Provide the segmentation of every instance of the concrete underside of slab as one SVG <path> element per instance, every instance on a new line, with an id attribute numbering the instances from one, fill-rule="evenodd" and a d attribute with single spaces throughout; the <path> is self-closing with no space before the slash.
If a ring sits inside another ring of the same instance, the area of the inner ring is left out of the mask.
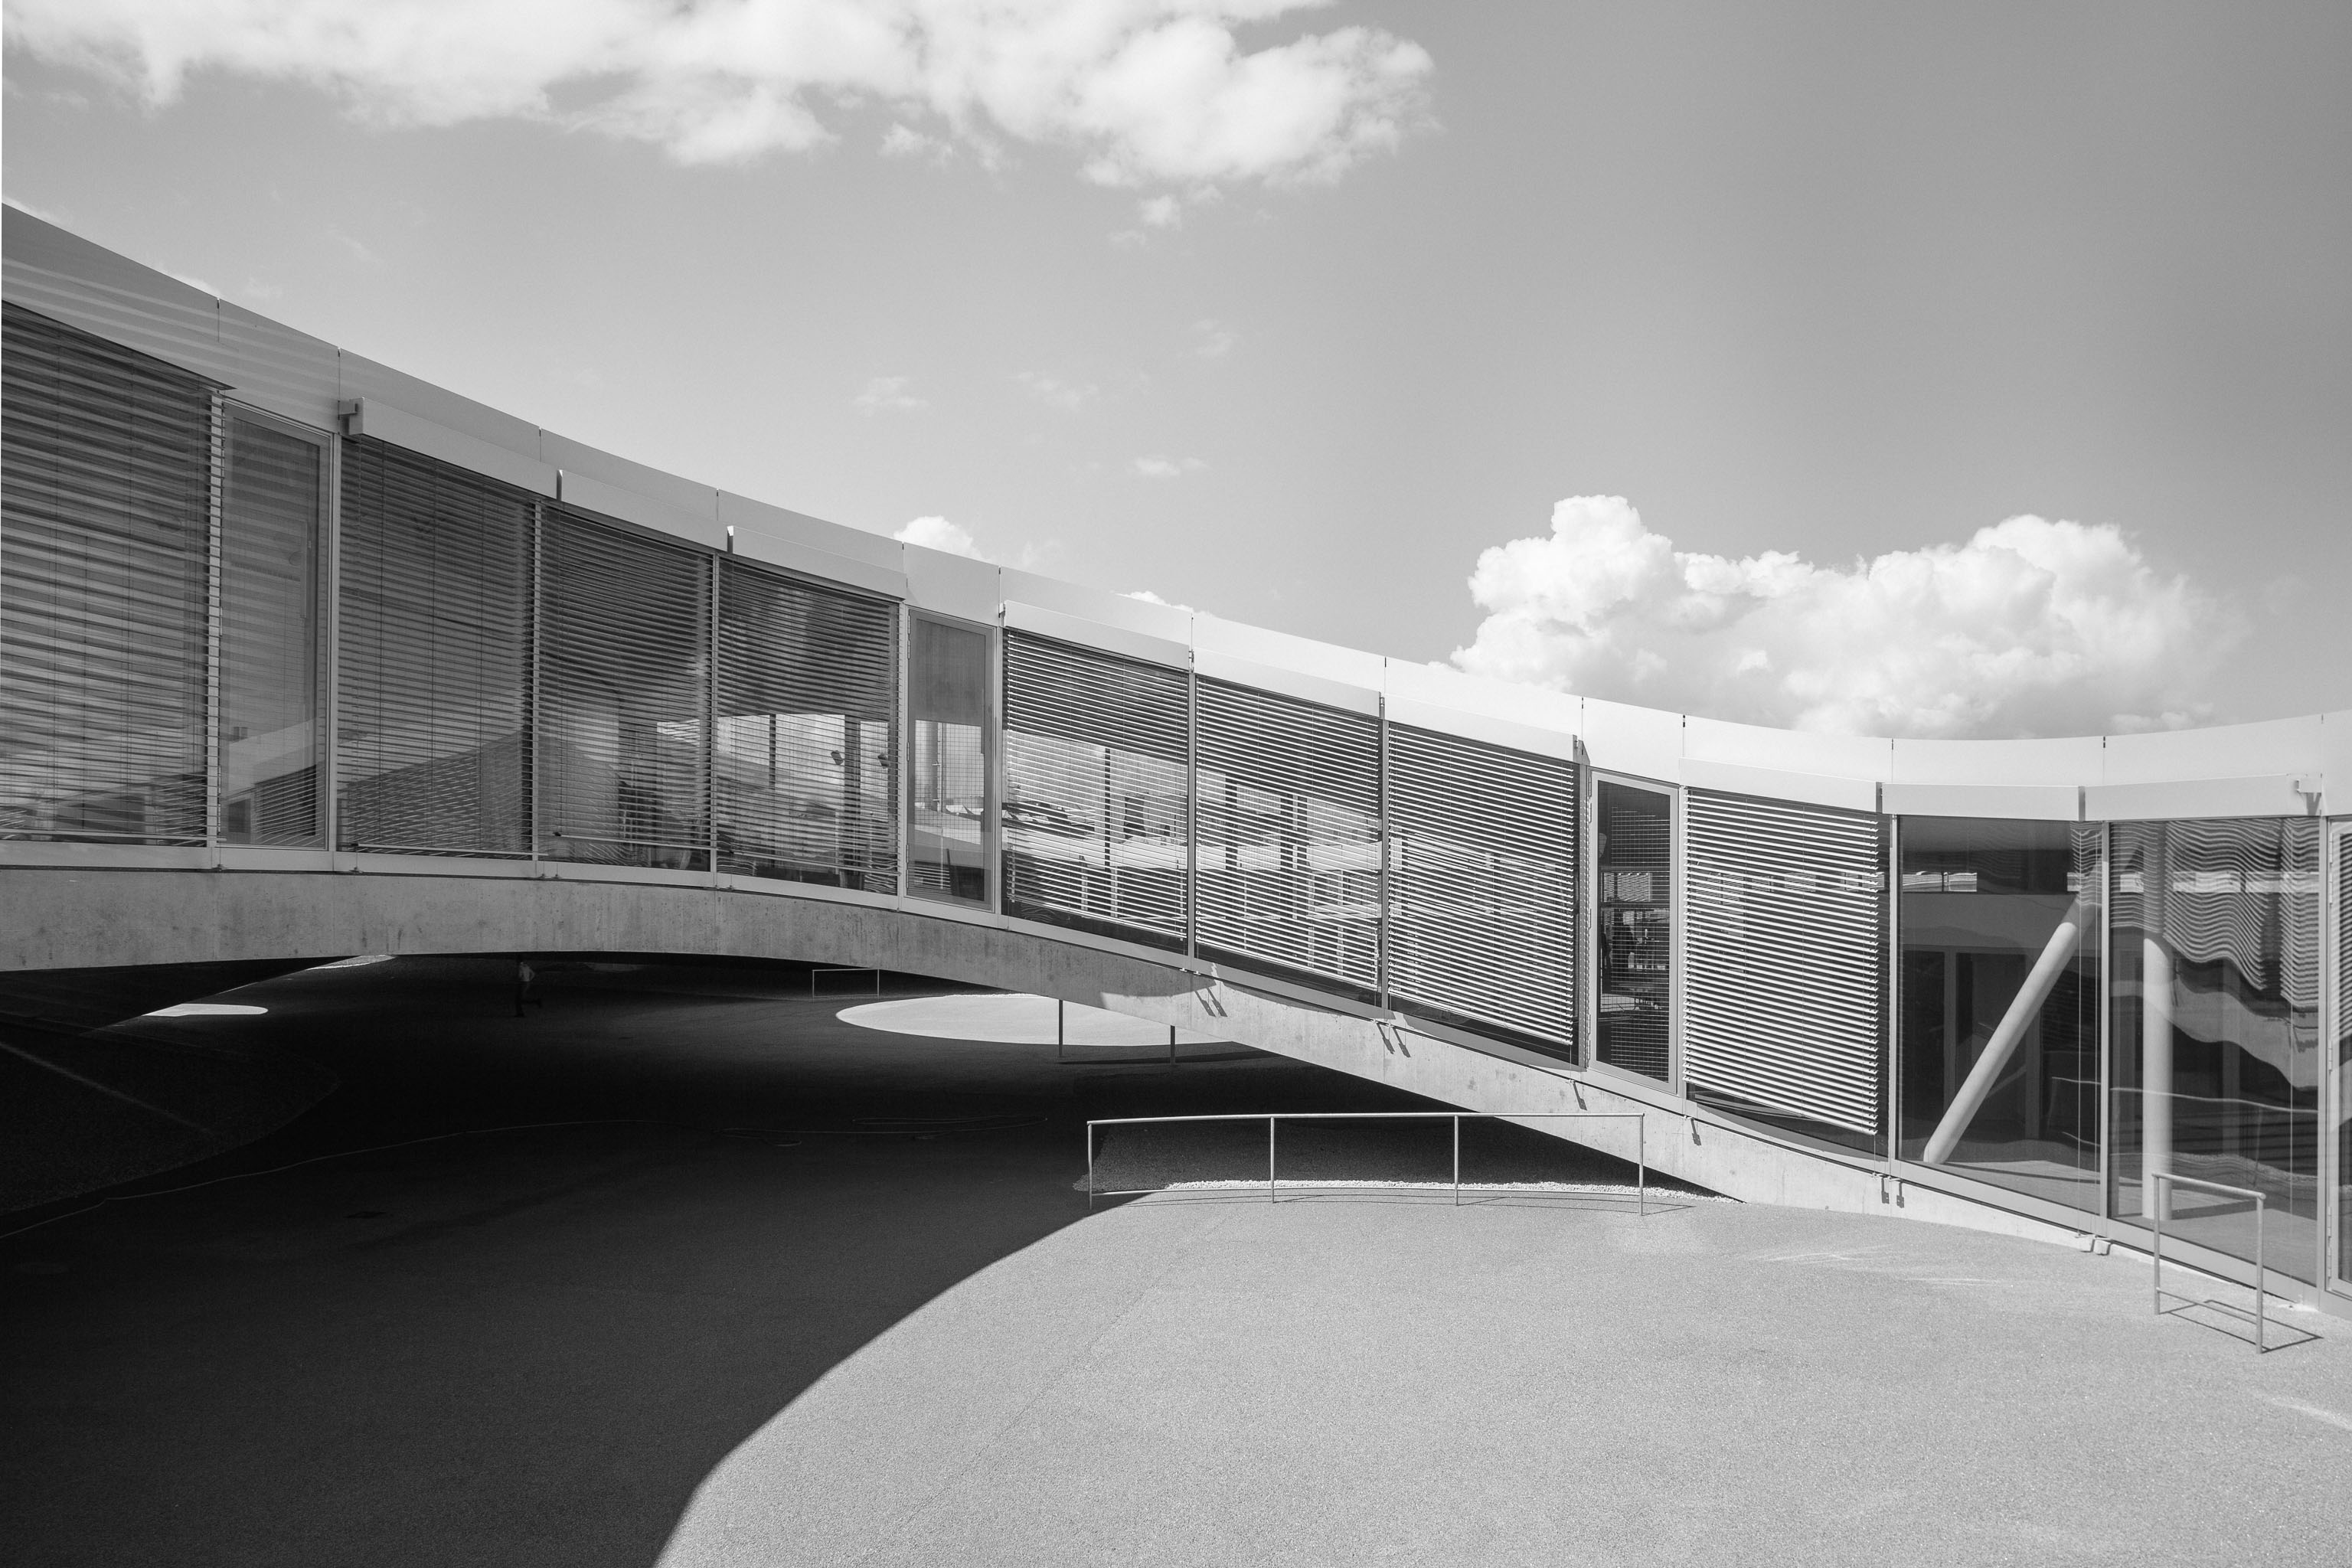
<path id="1" fill-rule="evenodd" d="M 1263 984 L 1026 929 L 929 912 L 921 906 L 568 876 L 17 867 L 5 872 L 7 897 L 0 901 L 0 973 L 253 960 L 332 959 L 356 954 L 585 953 L 745 957 L 879 969 L 1063 998 L 1313 1063 L 1470 1110 L 1538 1119 L 1528 1125 L 1743 1201 L 1931 1221 L 2052 1241 L 2072 1240 L 2074 1231 L 1957 1195 L 1885 1182 L 1876 1169 L 1759 1136 L 1603 1078 L 1496 1055 L 1422 1034 L 1386 1029 L 1375 1019 Z"/>

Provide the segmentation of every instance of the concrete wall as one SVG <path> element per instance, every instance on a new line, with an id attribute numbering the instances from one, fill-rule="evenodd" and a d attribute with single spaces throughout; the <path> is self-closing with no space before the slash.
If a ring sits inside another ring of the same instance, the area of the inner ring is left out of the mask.
<path id="1" fill-rule="evenodd" d="M 774 958 L 890 970 L 1055 996 L 1233 1040 L 1474 1110 L 1516 1115 L 1638 1113 L 1647 1121 L 1531 1121 L 1527 1125 L 1630 1160 L 1639 1152 L 1654 1169 L 1747 1201 L 1927 1219 L 2058 1241 L 2073 1232 L 1990 1206 L 1912 1186 L 1900 1194 L 1867 1163 L 1810 1153 L 1735 1128 L 1694 1108 L 1643 1098 L 1633 1086 L 1488 1053 L 1295 995 L 1267 983 L 1063 940 L 1055 935 L 885 903 L 638 882 L 523 877 L 219 869 L 103 869 L 85 867 L 10 868 L 0 905 L 0 973 L 262 959 L 331 959 L 362 953 L 591 952 Z"/>

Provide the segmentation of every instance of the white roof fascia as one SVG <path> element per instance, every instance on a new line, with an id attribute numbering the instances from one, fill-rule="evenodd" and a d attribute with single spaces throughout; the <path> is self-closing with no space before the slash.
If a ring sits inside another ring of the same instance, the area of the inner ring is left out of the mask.
<path id="1" fill-rule="evenodd" d="M 1191 668 L 1192 650 L 1185 644 L 1008 599 L 1003 605 L 1003 626 L 1144 662 L 1182 669 Z"/>
<path id="2" fill-rule="evenodd" d="M 2200 729 L 2106 735 L 2105 739 L 2102 774 L 2095 784 L 2117 785 L 2206 779 L 2239 778 L 2324 770 L 2326 764 L 2324 722 L 2320 714 L 2296 718 Z"/>
<path id="3" fill-rule="evenodd" d="M 1192 640 L 1193 612 L 1181 607 L 1151 603 L 1125 595 L 1064 582 L 1009 567 L 1000 569 L 1003 599 L 1189 646 Z"/>
<path id="4" fill-rule="evenodd" d="M 2104 746 L 2099 735 L 2045 739 L 1965 740 L 1893 740 L 1890 782 L 1909 784 L 1958 784 L 2004 786 L 2078 786 L 2103 783 Z"/>
<path id="5" fill-rule="evenodd" d="M 1286 670 L 1377 694 L 1384 687 L 1386 660 L 1376 655 L 1196 613 L 1192 618 L 1192 642 L 1196 650 L 1231 658 L 1254 665 Z"/>
<path id="6" fill-rule="evenodd" d="M 2311 815 L 2322 788 L 2322 774 L 2315 769 L 2301 773 L 2268 774 L 2234 778 L 2180 780 L 2089 786 L 2085 791 L 2085 816 L 2091 820 L 2137 820 L 2292 816 Z"/>
<path id="7" fill-rule="evenodd" d="M 1683 717 L 1679 714 L 1587 698 L 1584 701 L 1583 740 L 1593 767 L 1672 784 L 1680 778 L 1683 744 Z"/>
<path id="8" fill-rule="evenodd" d="M 903 548 L 908 602 L 917 607 L 970 621 L 990 623 L 996 621 L 1003 600 L 999 568 L 992 563 L 907 543 Z"/>
<path id="9" fill-rule="evenodd" d="M 1194 646 L 1193 665 L 1198 675 L 1329 707 L 1377 718 L 1381 712 L 1381 695 L 1377 689 L 1339 681 L 1290 668 L 1264 664 Z"/>
<path id="10" fill-rule="evenodd" d="M 726 542 L 724 530 L 714 516 L 703 516 L 569 469 L 559 471 L 559 499 L 567 506 L 618 520 L 722 551 Z"/>
<path id="11" fill-rule="evenodd" d="M 378 439 L 523 489 L 552 498 L 560 493 L 558 470 L 541 462 L 466 433 L 456 431 L 372 397 L 353 400 L 342 420 L 346 436 Z"/>
<path id="12" fill-rule="evenodd" d="M 903 576 L 905 545 L 897 540 L 722 490 L 715 491 L 716 515 L 722 525 L 761 529 L 773 538 L 784 539 L 829 555 L 857 561 Z"/>
<path id="13" fill-rule="evenodd" d="M 2083 790 L 2079 785 L 1988 784 L 1948 784 L 1893 782 L 1884 786 L 1883 809 L 1890 815 L 2073 821 L 2081 819 Z"/>
<path id="14" fill-rule="evenodd" d="M 1681 781 L 1687 785 L 1726 793 L 1876 813 L 1881 785 L 1874 780 L 1787 771 L 1685 757 L 1681 763 Z"/>

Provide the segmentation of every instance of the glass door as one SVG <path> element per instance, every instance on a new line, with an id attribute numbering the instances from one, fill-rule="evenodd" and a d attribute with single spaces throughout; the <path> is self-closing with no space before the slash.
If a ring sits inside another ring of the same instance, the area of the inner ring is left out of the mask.
<path id="1" fill-rule="evenodd" d="M 1596 787 L 1595 1058 L 1599 1063 L 1670 1084 L 1673 1079 L 1675 800 L 1669 790 L 1601 779 Z"/>

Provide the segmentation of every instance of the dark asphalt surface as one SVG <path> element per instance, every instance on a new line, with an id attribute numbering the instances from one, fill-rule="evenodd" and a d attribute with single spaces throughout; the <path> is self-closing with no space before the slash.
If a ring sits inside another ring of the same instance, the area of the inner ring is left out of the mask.
<path id="1" fill-rule="evenodd" d="M 1158 1067 L 1056 1065 L 1053 1048 L 888 1036 L 840 1024 L 793 973 L 681 965 L 544 971 L 544 1006 L 512 1017 L 512 966 L 485 960 L 406 960 L 275 979 L 233 994 L 271 1009 L 263 1018 L 140 1020 L 135 1029 L 269 1047 L 333 1073 L 341 1085 L 312 1110 L 256 1143 L 124 1189 L 163 1194 L 104 1204 L 0 1242 L 0 1537 L 11 1563 L 135 1565 L 649 1564 L 712 1467 L 832 1367 L 958 1281 L 1081 1218 L 1084 1118 L 1227 1109 L 1408 1109 L 1406 1098 L 1274 1058 Z"/>

